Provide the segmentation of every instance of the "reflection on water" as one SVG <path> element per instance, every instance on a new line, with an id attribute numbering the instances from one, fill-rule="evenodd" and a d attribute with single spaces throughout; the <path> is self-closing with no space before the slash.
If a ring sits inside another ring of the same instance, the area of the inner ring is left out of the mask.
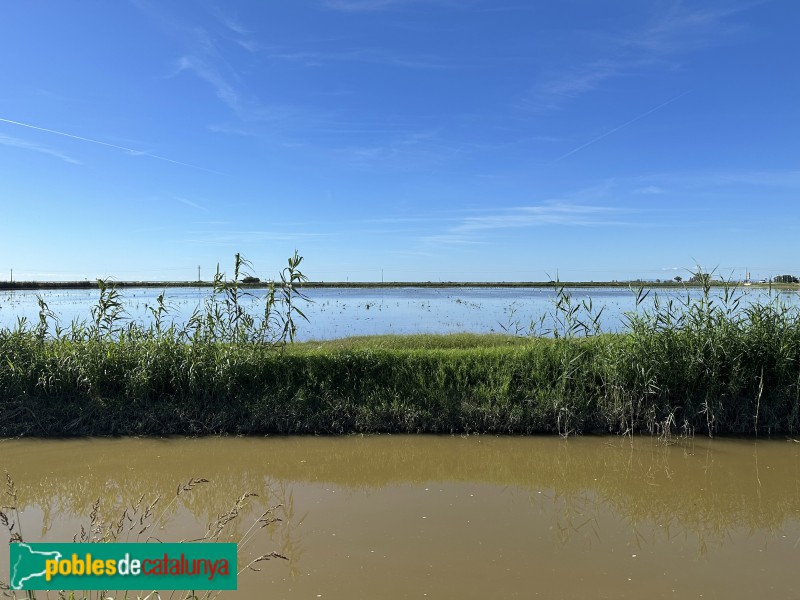
<path id="1" fill-rule="evenodd" d="M 413 596 L 516 597 L 627 597 L 685 595 L 712 597 L 791 596 L 797 588 L 792 575 L 800 555 L 800 445 L 792 441 L 715 440 L 697 439 L 666 445 L 649 438 L 504 438 L 492 437 L 376 436 L 335 438 L 273 438 L 14 440 L 0 442 L 0 469 L 9 469 L 17 483 L 24 535 L 29 540 L 69 541 L 85 525 L 97 497 L 109 517 L 144 497 L 161 496 L 168 507 L 156 536 L 165 541 L 196 537 L 244 491 L 260 493 L 236 525 L 235 536 L 241 537 L 266 507 L 280 503 L 279 522 L 264 530 L 251 553 L 282 552 L 291 560 L 266 563 L 262 572 L 242 576 L 242 596 L 267 593 L 272 597 L 408 597 Z M 194 476 L 211 480 L 172 502 L 178 486 Z M 0 578 L 6 579 L 7 546 L 0 546 Z"/>

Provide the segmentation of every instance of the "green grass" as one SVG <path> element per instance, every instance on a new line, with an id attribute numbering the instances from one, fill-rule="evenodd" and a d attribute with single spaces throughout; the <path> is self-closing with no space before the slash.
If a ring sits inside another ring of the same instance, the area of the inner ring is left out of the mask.
<path id="1" fill-rule="evenodd" d="M 719 295 L 707 284 L 701 300 L 661 300 L 645 310 L 647 291 L 640 290 L 624 334 L 603 334 L 598 327 L 600 312 L 587 303 L 576 303 L 564 286 L 558 289 L 553 311 L 541 319 L 529 335 L 384 336 L 292 344 L 296 320 L 302 317 L 293 302 L 301 276 L 296 255 L 265 301 L 262 315 L 255 317 L 243 312 L 238 281 L 247 263 L 238 258 L 232 283 L 218 275 L 210 302 L 183 327 L 167 326 L 164 300 L 152 309 L 153 321 L 147 328 L 120 321 L 121 301 L 114 289 L 101 284 L 101 297 L 89 323 L 76 324 L 51 336 L 51 314 L 42 302 L 40 323 L 0 331 L 0 436 L 41 435 L 338 433 L 359 432 L 465 432 L 578 434 L 590 432 L 671 434 L 674 430 L 689 433 L 766 435 L 796 432 L 800 426 L 800 315 L 774 298 L 766 304 L 740 308 L 736 289 L 725 285 Z"/>
<path id="2" fill-rule="evenodd" d="M 417 334 L 413 335 L 391 335 L 357 336 L 331 340 L 301 342 L 288 347 L 286 351 L 297 352 L 344 350 L 411 349 L 415 350 L 432 349 L 458 349 L 520 346 L 528 344 L 529 340 L 523 337 L 501 334 L 488 334 L 458 333 L 443 335 Z"/>
<path id="3" fill-rule="evenodd" d="M 28 336 L 0 334 L 0 351 L 6 362 L 0 365 L 0 435 L 197 434 L 396 432 L 484 432 L 507 433 L 664 432 L 673 428 L 713 433 L 762 434 L 798 431 L 800 335 L 754 331 L 735 335 L 722 332 L 710 339 L 687 334 L 660 334 L 642 338 L 633 334 L 552 340 L 534 339 L 503 345 L 491 338 L 484 347 L 474 338 L 467 347 L 453 347 L 455 340 L 428 335 L 422 349 L 401 338 L 373 343 L 303 344 L 279 353 L 255 344 L 210 343 L 190 345 L 168 341 L 38 341 Z"/>

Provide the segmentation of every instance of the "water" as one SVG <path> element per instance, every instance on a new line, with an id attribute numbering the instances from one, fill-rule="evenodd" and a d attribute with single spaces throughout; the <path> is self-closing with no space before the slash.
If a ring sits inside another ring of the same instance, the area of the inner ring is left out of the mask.
<path id="1" fill-rule="evenodd" d="M 798 597 L 800 590 L 796 569 L 800 555 L 800 444 L 795 441 L 693 439 L 667 445 L 652 438 L 586 438 L 402 436 L 341 437 L 337 438 L 261 438 L 0 440 L 0 471 L 7 468 L 17 482 L 22 531 L 27 541 L 68 541 L 87 524 L 94 500 L 102 498 L 101 515 L 116 517 L 145 493 L 145 501 L 162 494 L 161 507 L 168 505 L 163 527 L 154 527 L 151 534 L 167 542 L 197 536 L 242 493 L 251 490 L 261 494 L 235 523 L 234 539 L 242 535 L 267 505 L 284 504 L 276 513 L 283 520 L 261 531 L 246 556 L 278 550 L 290 559 L 262 563 L 263 571 L 242 574 L 236 597 L 249 598 L 711 598 Z M 192 476 L 210 479 L 170 504 L 178 486 Z M 0 544 L 0 578 L 7 580 L 8 550 L 5 543 Z"/>
<path id="2" fill-rule="evenodd" d="M 360 335 L 469 332 L 478 333 L 501 332 L 505 330 L 527 332 L 532 321 L 553 312 L 554 290 L 549 288 L 354 288 L 344 289 L 317 288 L 306 291 L 313 302 L 300 304 L 310 323 L 299 321 L 298 340 L 329 339 Z M 27 318 L 29 323 L 38 323 L 37 294 L 41 294 L 65 327 L 73 320 L 90 320 L 92 305 L 97 301 L 98 292 L 93 290 L 0 291 L 0 327 L 14 327 L 19 316 Z M 600 323 L 604 331 L 618 331 L 624 327 L 624 313 L 635 309 L 635 295 L 631 290 L 616 288 L 576 288 L 571 290 L 574 302 L 591 301 L 596 312 L 603 308 Z M 170 310 L 168 319 L 183 324 L 211 292 L 208 288 L 172 288 L 167 290 Z M 127 317 L 142 323 L 149 322 L 148 306 L 155 306 L 157 296 L 164 290 L 149 288 L 129 288 L 122 290 Z M 743 288 L 741 306 L 771 300 L 767 290 Z M 687 292 L 694 299 L 700 298 L 701 290 L 682 291 L 669 289 L 654 291 L 663 299 L 686 299 Z M 244 303 L 254 312 L 258 312 L 264 290 L 256 290 Z M 780 292 L 779 297 L 788 304 L 800 305 L 800 295 L 795 292 Z M 545 329 L 552 327 L 552 320 L 548 317 L 543 324 Z M 652 306 L 652 296 L 642 306 Z"/>

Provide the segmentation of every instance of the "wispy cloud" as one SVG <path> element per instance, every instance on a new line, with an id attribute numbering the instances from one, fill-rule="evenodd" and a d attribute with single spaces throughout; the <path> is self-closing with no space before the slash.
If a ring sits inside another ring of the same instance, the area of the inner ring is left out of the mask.
<path id="1" fill-rule="evenodd" d="M 676 189 L 682 193 L 689 191 L 730 187 L 742 188 L 744 186 L 772 188 L 784 188 L 788 191 L 800 189 L 800 170 L 796 169 L 774 170 L 740 169 L 738 170 L 710 170 L 654 173 L 626 179 L 618 179 L 617 183 L 630 186 L 639 186 L 634 188 L 634 194 L 652 194 L 665 193 L 665 186 L 671 189 Z"/>
<path id="2" fill-rule="evenodd" d="M 480 244 L 490 243 L 486 236 L 493 231 L 548 226 L 617 226 L 631 224 L 619 218 L 622 213 L 621 209 L 607 206 L 586 205 L 555 201 L 529 206 L 521 206 L 498 210 L 489 211 L 479 216 L 468 216 L 441 234 L 425 236 L 420 240 L 429 244 Z"/>
<path id="3" fill-rule="evenodd" d="M 171 77 L 185 72 L 195 75 L 210 85 L 216 96 L 241 119 L 256 119 L 264 110 L 258 100 L 246 92 L 235 65 L 236 61 L 230 61 L 225 57 L 243 48 L 251 53 L 257 52 L 262 48 L 238 17 L 229 15 L 212 6 L 203 14 L 190 19 L 175 16 L 164 3 L 152 3 L 147 0 L 131 0 L 157 27 L 163 31 L 183 49 L 182 55 L 172 62 L 175 67 Z"/>
<path id="4" fill-rule="evenodd" d="M 134 149 L 98 140 L 38 126 L 3 118 L 0 118 L 0 122 L 6 123 L 73 139 L 124 151 L 133 156 L 143 156 L 179 165 L 215 173 L 222 174 L 216 171 L 184 162 L 178 161 L 148 152 Z M 63 155 L 58 157 L 64 159 Z"/>
<path id="5" fill-rule="evenodd" d="M 574 68 L 569 72 L 554 79 L 547 80 L 538 86 L 538 92 L 544 96 L 559 99 L 576 96 L 595 89 L 604 81 L 609 78 L 618 75 L 623 67 L 617 62 L 606 60 L 593 62 L 581 67 Z"/>
<path id="6" fill-rule="evenodd" d="M 633 194 L 640 195 L 660 195 L 666 193 L 664 189 L 660 187 L 653 185 L 648 185 L 648 186 L 636 189 L 633 192 Z"/>
<path id="7" fill-rule="evenodd" d="M 259 137 L 259 134 L 251 130 L 240 127 L 223 124 L 214 124 L 207 126 L 209 130 L 215 133 L 248 137 Z"/>
<path id="8" fill-rule="evenodd" d="M 225 15 L 218 12 L 217 15 L 218 20 L 222 25 L 224 30 L 232 34 L 232 41 L 249 52 L 254 53 L 261 49 L 261 45 L 252 38 L 252 31 L 245 26 L 236 16 Z"/>
<path id="9" fill-rule="evenodd" d="M 262 45 L 253 40 L 248 38 L 249 39 L 236 39 L 235 43 L 249 52 L 253 53 L 257 52 L 262 49 Z"/>
<path id="10" fill-rule="evenodd" d="M 208 83 L 213 87 L 218 98 L 236 113 L 240 115 L 244 115 L 244 112 L 240 95 L 234 87 L 219 71 L 219 70 L 204 59 L 192 56 L 184 56 L 178 59 L 177 64 L 178 73 L 185 71 L 190 71 Z"/>
<path id="11" fill-rule="evenodd" d="M 444 138 L 436 131 L 400 131 L 379 142 L 368 144 L 338 147 L 332 151 L 332 156 L 349 166 L 359 168 L 372 168 L 376 166 L 403 170 L 421 168 L 430 168 L 431 165 L 443 163 L 469 150 L 466 144 Z"/>
<path id="12" fill-rule="evenodd" d="M 235 17 L 227 16 L 229 17 L 222 16 L 221 19 L 223 24 L 231 31 L 239 35 L 244 36 L 250 35 L 251 32 Z"/>
<path id="13" fill-rule="evenodd" d="M 681 53 L 719 44 L 728 38 L 745 30 L 746 24 L 733 22 L 729 18 L 752 8 L 764 2 L 750 2 L 727 6 L 723 8 L 697 9 L 686 8 L 681 2 L 674 2 L 663 12 L 654 16 L 650 23 L 641 30 L 634 32 L 621 40 L 624 45 L 661 56 Z"/>
<path id="14" fill-rule="evenodd" d="M 479 0 L 325 0 L 324 5 L 330 9 L 346 12 L 367 12 L 396 9 L 418 4 L 429 4 L 440 5 L 448 7 L 456 7 L 471 6 L 479 3 Z"/>
<path id="15" fill-rule="evenodd" d="M 696 179 L 709 183 L 713 183 L 721 185 L 746 185 L 775 187 L 800 188 L 800 170 L 791 170 L 773 171 L 765 170 L 761 171 L 757 170 L 744 170 L 737 171 L 710 173 L 707 175 L 696 178 L 689 178 L 689 181 Z"/>
<path id="16" fill-rule="evenodd" d="M 190 23 L 174 16 L 166 3 L 147 0 L 130 0 L 134 6 L 152 22 L 157 28 L 161 30 L 177 43 L 195 53 L 214 54 L 218 53 L 217 44 L 214 36 L 205 28 L 194 23 Z M 224 20 L 218 16 L 219 21 Z"/>
<path id="17" fill-rule="evenodd" d="M 393 53 L 373 48 L 359 48 L 339 51 L 307 51 L 273 52 L 267 55 L 272 59 L 298 63 L 311 67 L 315 67 L 332 62 L 352 62 L 412 69 L 433 70 L 466 68 L 470 65 L 451 61 L 438 56 L 421 54 L 414 55 Z"/>
<path id="18" fill-rule="evenodd" d="M 408 0 L 326 0 L 325 6 L 332 9 L 349 12 L 357 12 L 381 10 L 398 6 L 404 4 L 408 4 Z"/>
<path id="19" fill-rule="evenodd" d="M 2 145 L 34 151 L 52 156 L 71 164 L 77 165 L 81 165 L 81 162 L 59 151 L 52 148 L 10 136 L 0 135 L 0 144 Z"/>
<path id="20" fill-rule="evenodd" d="M 653 14 L 647 22 L 636 29 L 592 39 L 597 43 L 592 49 L 592 57 L 584 61 L 577 61 L 573 64 L 554 64 L 551 68 L 552 76 L 546 77 L 534 86 L 527 106 L 537 110 L 550 110 L 560 108 L 566 101 L 597 89 L 611 79 L 635 75 L 655 69 L 675 68 L 675 62 L 693 51 L 727 42 L 746 29 L 746 25 L 732 21 L 732 17 L 752 7 L 752 3 L 716 10 L 687 8 L 681 2 L 673 2 L 666 9 Z M 587 32 L 575 32 L 585 38 Z"/>
<path id="21" fill-rule="evenodd" d="M 175 200 L 185 205 L 201 211 L 207 211 L 207 208 L 197 203 L 186 198 L 182 197 L 175 196 Z"/>
<path id="22" fill-rule="evenodd" d="M 236 70 L 218 56 L 216 49 L 203 50 L 200 44 L 197 53 L 188 53 L 178 58 L 174 63 L 175 69 L 171 76 L 177 76 L 183 73 L 193 75 L 208 84 L 218 99 L 229 108 L 240 122 L 268 122 L 277 123 L 282 122 L 312 126 L 317 123 L 320 116 L 318 112 L 305 110 L 294 106 L 284 106 L 266 103 L 249 91 Z M 221 133 L 229 133 L 244 134 L 241 128 L 212 125 L 211 129 Z M 246 134 L 253 135 L 252 131 Z"/>
<path id="23" fill-rule="evenodd" d="M 456 232 L 466 232 L 499 229 L 528 227 L 546 225 L 556 225 L 575 226 L 620 224 L 619 220 L 608 220 L 607 216 L 619 210 L 609 207 L 572 204 L 557 202 L 553 202 L 535 206 L 525 206 L 510 208 L 498 213 L 465 218 L 463 222 L 452 230 Z"/>

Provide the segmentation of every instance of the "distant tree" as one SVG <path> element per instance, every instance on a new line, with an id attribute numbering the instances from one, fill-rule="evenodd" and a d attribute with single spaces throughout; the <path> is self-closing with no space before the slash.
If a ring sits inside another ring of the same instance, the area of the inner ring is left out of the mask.
<path id="1" fill-rule="evenodd" d="M 712 280 L 710 273 L 697 272 L 693 274 L 689 281 L 692 283 L 696 283 L 705 285 L 709 284 Z"/>
<path id="2" fill-rule="evenodd" d="M 684 279 L 680 276 L 676 276 L 675 278 L 674 276 L 674 281 L 678 283 L 682 282 L 683 280 Z"/>
<path id="3" fill-rule="evenodd" d="M 249 284 L 253 284 L 258 283 L 260 282 L 260 278 L 252 276 L 247 276 L 242 279 L 242 283 Z"/>
<path id="4" fill-rule="evenodd" d="M 800 280 L 795 276 L 786 274 L 788 275 L 782 275 L 774 277 L 773 280 L 774 283 L 796 283 L 800 282 Z"/>

